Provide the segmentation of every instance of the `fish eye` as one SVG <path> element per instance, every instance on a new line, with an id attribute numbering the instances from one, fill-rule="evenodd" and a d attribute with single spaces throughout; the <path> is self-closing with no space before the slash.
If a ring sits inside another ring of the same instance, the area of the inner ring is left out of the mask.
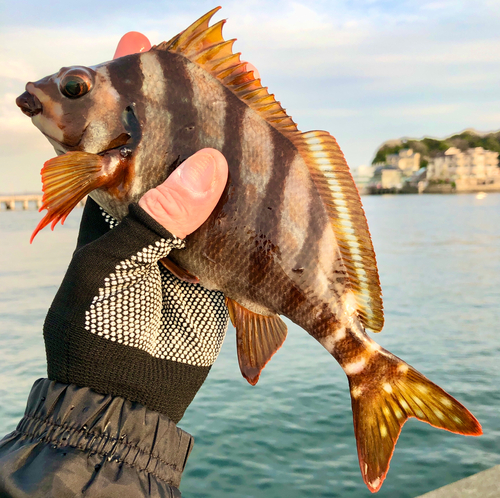
<path id="1" fill-rule="evenodd" d="M 74 68 L 69 70 L 60 78 L 59 87 L 62 94 L 68 98 L 73 99 L 79 98 L 86 94 L 91 90 L 93 81 L 92 75 L 84 68 Z"/>

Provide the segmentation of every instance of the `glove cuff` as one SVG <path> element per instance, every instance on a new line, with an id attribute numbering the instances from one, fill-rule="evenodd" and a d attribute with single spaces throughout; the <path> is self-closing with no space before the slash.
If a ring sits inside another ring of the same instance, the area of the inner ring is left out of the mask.
<path id="1" fill-rule="evenodd" d="M 176 423 L 180 420 L 206 378 L 211 367 L 202 367 L 154 357 L 142 350 L 100 337 L 70 323 L 59 316 L 51 309 L 47 315 L 44 330 L 49 378 L 65 383 L 89 387 L 100 393 L 118 396 L 140 403 L 150 409 L 166 415 Z"/>
<path id="2" fill-rule="evenodd" d="M 65 463 L 71 467 L 71 483 L 65 483 L 63 493 L 66 497 L 69 484 L 75 492 L 89 485 L 89 467 L 101 474 L 100 479 L 93 475 L 88 493 L 94 496 L 107 496 L 106 490 L 98 488 L 109 479 L 116 485 L 126 486 L 128 497 L 135 490 L 138 496 L 153 483 L 158 489 L 158 496 L 172 496 L 168 491 L 175 491 L 174 496 L 180 496 L 179 492 L 170 488 L 179 486 L 185 465 L 193 445 L 193 437 L 180 429 L 164 415 L 152 412 L 140 404 L 110 395 L 101 395 L 88 388 L 54 382 L 47 379 L 38 379 L 31 390 L 24 417 L 13 432 L 0 442 L 5 460 L 8 446 L 12 447 L 10 459 L 6 468 L 21 468 L 34 479 L 47 477 L 45 483 L 38 481 L 39 489 L 54 489 L 54 474 L 40 471 L 52 466 L 55 470 L 63 468 Z M 49 496 L 61 496 L 55 492 Z"/>

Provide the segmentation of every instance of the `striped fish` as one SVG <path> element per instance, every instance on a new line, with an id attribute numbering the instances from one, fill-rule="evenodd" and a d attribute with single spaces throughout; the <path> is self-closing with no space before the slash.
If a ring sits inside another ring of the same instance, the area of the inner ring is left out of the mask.
<path id="1" fill-rule="evenodd" d="M 131 55 L 90 68 L 73 66 L 27 86 L 27 92 L 18 98 L 18 104 L 53 145 L 59 156 L 47 162 L 42 170 L 47 214 L 35 231 L 64 219 L 77 202 L 87 193 L 118 220 L 126 216 L 129 203 L 138 201 L 145 192 L 161 183 L 185 159 L 205 146 L 220 150 L 228 160 L 230 176 L 224 195 L 209 220 L 188 238 L 186 250 L 174 251 L 165 263 L 178 277 L 223 291 L 237 335 L 238 357 L 243 376 L 255 385 L 264 366 L 285 340 L 287 328 L 279 315 L 285 315 L 319 341 L 338 362 L 348 376 L 360 466 L 364 482 L 373 493 L 379 490 L 388 470 L 394 447 L 404 422 L 411 417 L 453 432 L 468 435 L 481 435 L 481 425 L 465 407 L 402 360 L 382 348 L 367 335 L 366 328 L 378 333 L 383 327 L 383 307 L 375 255 L 360 198 L 343 155 L 335 139 L 326 131 L 301 132 L 276 100 L 232 50 L 233 40 L 224 41 L 222 34 L 223 21 L 209 25 L 216 8 L 169 41 L 154 47 L 148 52 Z"/>

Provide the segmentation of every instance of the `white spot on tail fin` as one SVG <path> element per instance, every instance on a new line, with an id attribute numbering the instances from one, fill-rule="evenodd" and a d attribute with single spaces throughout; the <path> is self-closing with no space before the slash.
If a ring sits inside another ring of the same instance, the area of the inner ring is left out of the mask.
<path id="1" fill-rule="evenodd" d="M 445 418 L 444 414 L 439 410 L 438 409 L 434 409 L 433 411 L 436 416 L 441 420 L 444 420 Z"/>
<path id="2" fill-rule="evenodd" d="M 362 395 L 362 391 L 363 392 L 361 387 L 355 387 L 351 389 L 351 396 L 356 399 L 360 397 Z"/>
<path id="3" fill-rule="evenodd" d="M 342 366 L 343 369 L 347 376 L 348 375 L 354 375 L 358 374 L 362 372 L 366 365 L 366 358 L 362 357 L 358 361 L 352 362 Z"/>
<path id="4" fill-rule="evenodd" d="M 392 393 L 393 390 L 391 384 L 387 383 L 384 383 L 382 387 L 383 387 L 384 391 L 386 391 L 388 393 Z"/>
<path id="5" fill-rule="evenodd" d="M 345 327 L 341 327 L 332 332 L 332 334 L 318 339 L 318 340 L 327 351 L 333 354 L 336 349 L 338 343 L 346 337 L 347 332 Z"/>
<path id="6" fill-rule="evenodd" d="M 335 331 L 335 340 L 338 341 L 345 339 L 346 335 L 346 329 L 345 327 L 341 327 Z"/>
<path id="7" fill-rule="evenodd" d="M 447 398 L 443 396 L 442 398 L 441 396 L 441 403 L 447 407 L 449 408 L 452 407 L 453 403 Z"/>
<path id="8" fill-rule="evenodd" d="M 375 489 L 379 487 L 378 486 L 380 485 L 380 478 L 378 478 L 373 481 L 369 483 L 371 488 Z"/>

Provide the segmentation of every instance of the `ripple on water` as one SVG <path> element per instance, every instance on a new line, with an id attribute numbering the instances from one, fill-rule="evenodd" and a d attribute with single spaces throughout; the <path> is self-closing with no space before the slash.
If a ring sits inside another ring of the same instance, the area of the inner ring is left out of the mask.
<path id="1" fill-rule="evenodd" d="M 500 292 L 500 195 L 489 195 L 479 202 L 474 196 L 426 196 L 364 197 L 364 202 L 378 259 L 386 313 L 385 331 L 373 337 L 382 345 L 410 363 L 466 404 L 481 421 L 485 434 L 480 438 L 464 438 L 410 419 L 402 431 L 386 482 L 377 496 L 381 498 L 410 498 L 500 463 L 500 428 L 497 415 L 500 407 L 499 367 L 500 337 L 498 333 Z M 289 338 L 263 372 L 258 386 L 252 387 L 241 377 L 236 359 L 234 330 L 230 328 L 224 347 L 206 382 L 179 425 L 195 436 L 195 445 L 182 481 L 183 496 L 198 498 L 296 498 L 311 497 L 367 498 L 372 496 L 362 482 L 358 466 L 347 381 L 341 369 L 325 351 L 303 331 L 290 324 Z M 33 380 L 46 374 L 41 330 L 45 313 L 56 291 L 75 244 L 78 219 L 70 217 L 64 227 L 40 233 L 32 246 L 27 243 L 40 214 L 33 212 L 0 212 L 0 236 L 3 244 L 0 260 L 0 426 L 4 433 L 13 429 L 24 411 L 26 397 Z"/>

